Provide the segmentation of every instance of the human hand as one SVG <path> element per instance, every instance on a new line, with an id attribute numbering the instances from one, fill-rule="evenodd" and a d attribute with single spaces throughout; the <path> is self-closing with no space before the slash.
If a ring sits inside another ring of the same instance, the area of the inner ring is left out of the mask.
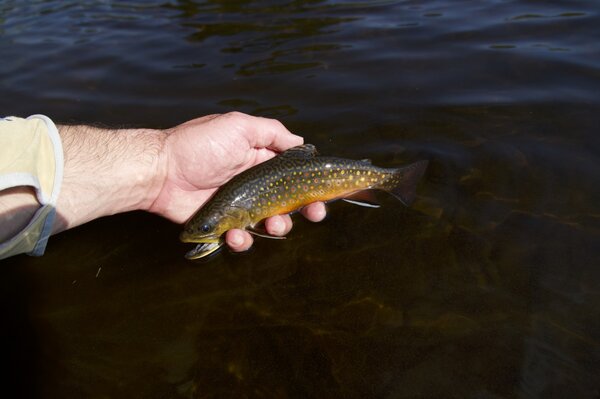
<path id="1" fill-rule="evenodd" d="M 52 230 L 54 234 L 104 216 L 136 210 L 152 211 L 179 223 L 186 221 L 198 207 L 204 204 L 217 189 L 239 173 L 274 156 L 278 153 L 303 142 L 302 137 L 291 134 L 279 121 L 236 113 L 212 115 L 196 119 L 164 131 L 149 129 L 104 129 L 86 125 L 57 125 L 63 153 L 63 172 Z M 30 190 L 12 191 L 4 190 L 0 196 L 0 208 L 6 209 L 0 216 L 0 223 L 6 230 L 0 239 L 6 239 L 21 229 L 24 221 L 29 220 L 38 205 L 34 192 Z M 265 220 L 267 231 L 274 236 L 286 235 L 293 225 L 289 215 L 278 215 Z M 244 251 L 252 245 L 252 237 L 241 229 L 226 232 L 226 241 L 234 251 Z M 325 215 L 324 203 L 314 203 L 300 211 L 311 221 L 321 221 Z"/>
<path id="2" fill-rule="evenodd" d="M 270 159 L 286 149 L 303 143 L 302 137 L 293 135 L 278 120 L 250 116 L 242 113 L 234 112 L 220 115 L 211 115 L 192 120 L 167 130 L 162 157 L 163 183 L 159 193 L 149 210 L 182 224 L 202 205 L 208 200 L 217 189 L 236 175 L 253 166 Z M 252 235 L 244 231 L 235 229 L 226 232 L 226 242 L 235 251 L 246 251 L 253 243 Z M 277 236 L 286 235 L 292 228 L 292 222 L 289 215 L 279 215 L 266 219 L 265 226 L 268 233 Z M 325 207 L 323 203 L 314 203 L 302 209 L 301 213 L 310 220 L 316 222 L 325 218 Z"/>

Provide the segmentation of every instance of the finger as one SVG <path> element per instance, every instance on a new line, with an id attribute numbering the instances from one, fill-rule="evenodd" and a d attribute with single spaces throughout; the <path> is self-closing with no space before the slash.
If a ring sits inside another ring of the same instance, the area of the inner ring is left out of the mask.
<path id="1" fill-rule="evenodd" d="M 301 210 L 302 215 L 306 217 L 309 220 L 313 222 L 320 222 L 325 218 L 326 214 L 326 208 L 324 202 L 316 202 L 303 207 Z"/>
<path id="2" fill-rule="evenodd" d="M 222 115 L 220 114 L 211 114 L 193 119 L 180 124 L 171 129 L 167 129 L 168 131 L 172 131 L 176 128 L 185 127 L 193 127 L 198 125 L 199 124 L 208 122 Z"/>
<path id="3" fill-rule="evenodd" d="M 254 164 L 258 164 L 266 161 L 278 155 L 278 152 L 276 152 L 270 149 L 264 148 L 257 148 L 256 147 L 255 152 Z"/>
<path id="4" fill-rule="evenodd" d="M 226 242 L 233 252 L 240 252 L 247 251 L 251 247 L 253 243 L 253 239 L 250 234 L 242 230 L 238 229 L 231 229 L 226 234 Z"/>
<path id="5" fill-rule="evenodd" d="M 279 152 L 285 151 L 289 148 L 303 144 L 304 140 L 302 137 L 291 133 L 280 121 L 274 119 L 259 117 L 254 117 L 245 115 L 249 118 L 246 131 L 247 133 L 247 140 L 256 148 L 267 148 Z"/>
<path id="6" fill-rule="evenodd" d="M 287 215 L 278 215 L 268 218 L 265 222 L 265 227 L 268 233 L 275 236 L 283 236 L 287 234 L 292 228 L 292 221 L 290 216 L 286 214 Z"/>

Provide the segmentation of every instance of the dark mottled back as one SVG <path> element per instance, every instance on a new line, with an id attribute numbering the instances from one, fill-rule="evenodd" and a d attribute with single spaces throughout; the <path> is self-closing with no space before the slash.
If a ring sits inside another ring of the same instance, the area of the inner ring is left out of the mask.
<path id="1" fill-rule="evenodd" d="M 375 188 L 389 191 L 408 204 L 414 194 L 414 186 L 424 170 L 426 163 L 417 163 L 401 169 L 380 168 L 372 165 L 369 160 L 356 160 L 316 155 L 316 148 L 312 145 L 309 144 L 293 148 L 270 160 L 260 164 L 236 176 L 223 186 L 214 196 L 187 224 L 192 228 L 201 222 L 210 219 L 211 224 L 225 213 L 232 210 L 243 210 L 248 212 L 249 225 L 253 225 L 265 218 L 277 214 L 288 213 L 315 201 L 327 201 L 347 196 L 358 191 Z M 248 226 L 236 226 L 243 229 Z"/>

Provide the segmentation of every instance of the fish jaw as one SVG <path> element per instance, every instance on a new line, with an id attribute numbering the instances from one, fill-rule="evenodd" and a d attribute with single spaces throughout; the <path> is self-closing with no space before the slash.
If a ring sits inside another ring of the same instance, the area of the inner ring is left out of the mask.
<path id="1" fill-rule="evenodd" d="M 218 250 L 224 245 L 224 241 L 221 240 L 216 242 L 206 242 L 198 243 L 195 248 L 191 250 L 185 254 L 185 258 L 190 260 L 203 258 L 210 255 L 214 253 Z"/>
<path id="2" fill-rule="evenodd" d="M 215 252 L 224 245 L 224 240 L 219 237 L 211 235 L 201 236 L 194 236 L 184 231 L 181 233 L 180 238 L 181 241 L 187 243 L 193 243 L 197 244 L 194 248 L 186 253 L 185 256 L 188 259 L 197 259 L 205 257 Z"/>

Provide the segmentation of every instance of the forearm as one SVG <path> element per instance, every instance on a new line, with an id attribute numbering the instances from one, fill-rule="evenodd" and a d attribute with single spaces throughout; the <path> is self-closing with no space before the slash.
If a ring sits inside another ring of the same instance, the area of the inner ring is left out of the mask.
<path id="1" fill-rule="evenodd" d="M 53 228 L 54 233 L 76 226 L 100 217 L 138 209 L 148 210 L 160 191 L 166 171 L 163 158 L 164 133 L 158 130 L 134 129 L 107 130 L 88 126 L 58 126 L 64 153 L 64 174 L 61 191 L 57 203 L 57 215 Z"/>
<path id="2" fill-rule="evenodd" d="M 45 196 L 26 186 L 35 185 L 28 181 L 16 188 L 0 191 L 0 241 L 9 241 L 0 244 L 0 258 L 20 253 L 42 254 L 49 234 L 63 231 L 100 217 L 133 210 L 147 210 L 181 224 L 233 176 L 257 164 L 272 158 L 279 152 L 302 143 L 302 138 L 292 134 L 278 121 L 234 112 L 222 115 L 210 115 L 192 120 L 167 130 L 131 129 L 108 130 L 85 126 L 58 126 L 58 133 L 54 124 L 44 116 L 32 116 L 37 122 L 20 119 L 10 120 L 9 129 L 25 129 L 39 139 L 36 146 L 29 146 L 31 159 L 38 159 L 30 169 L 34 172 L 43 171 L 46 186 Z M 253 242 L 248 232 L 238 230 L 228 233 L 227 243 L 236 251 L 247 250 Z M 291 219 L 287 216 L 277 216 L 264 222 L 270 234 L 283 235 L 291 229 Z M 306 207 L 303 212 L 310 220 L 319 221 L 326 215 L 323 203 Z M 39 156 L 42 143 L 46 145 L 45 157 Z M 42 127 L 46 124 L 48 136 L 40 134 Z"/>

